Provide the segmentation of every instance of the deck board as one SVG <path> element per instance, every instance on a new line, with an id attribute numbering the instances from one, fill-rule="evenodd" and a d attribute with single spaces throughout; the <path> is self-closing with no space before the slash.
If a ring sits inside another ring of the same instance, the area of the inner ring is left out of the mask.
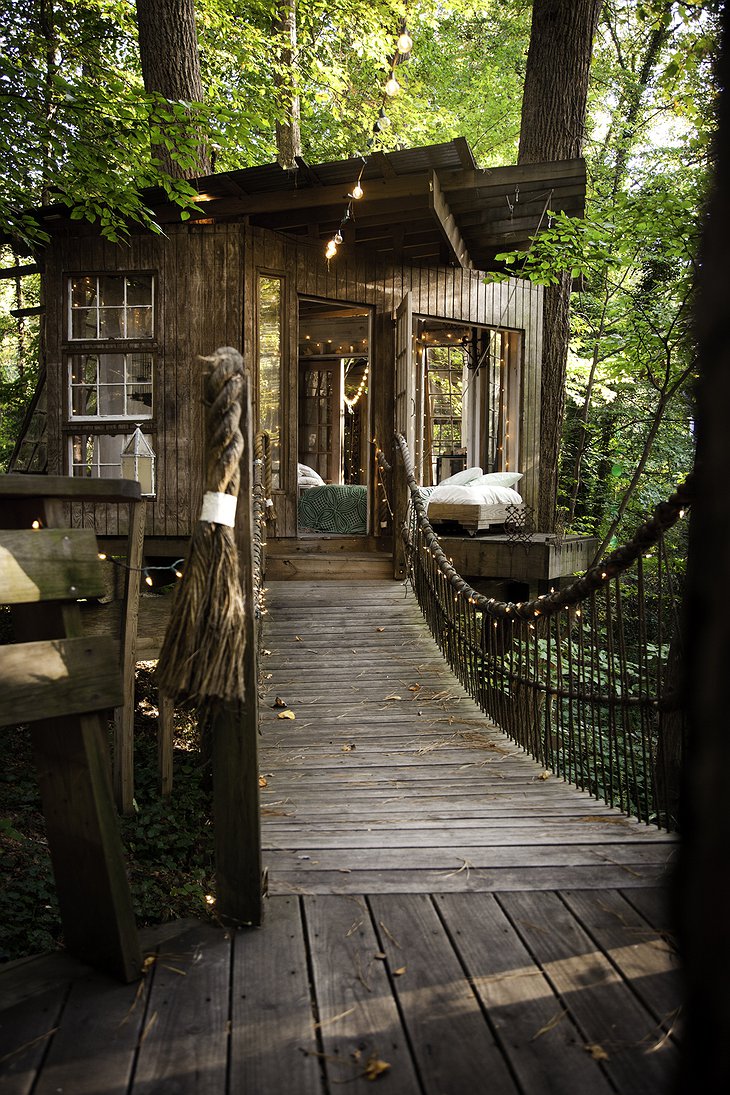
<path id="1" fill-rule="evenodd" d="M 427 630 L 414 597 L 399 583 L 367 583 L 368 590 L 345 583 L 271 583 L 267 596 L 265 673 L 260 766 L 267 783 L 262 792 L 262 832 L 271 893 L 400 893 L 582 888 L 654 885 L 663 879 L 676 849 L 676 838 L 632 820 L 542 770 L 486 718 L 447 667 Z M 275 699 L 283 700 L 296 718 L 282 720 Z M 523 826 L 530 818 L 539 828 L 538 840 Z M 406 665 L 402 665 L 404 635 L 409 644 Z M 460 830 L 468 824 L 468 840 L 462 840 Z M 418 830 L 418 840 L 404 837 Z"/>
<path id="2" fill-rule="evenodd" d="M 4 1095 L 66 1091 L 79 1095 L 171 1093 L 189 1095 L 328 1095 L 372 1091 L 368 1069 L 385 1068 L 377 1083 L 398 1095 L 463 1095 L 474 1092 L 562 1095 L 669 1095 L 680 1044 L 676 1018 L 680 995 L 667 911 L 666 882 L 677 848 L 676 838 L 630 819 L 551 776 L 491 726 L 448 671 L 410 599 L 396 583 L 368 582 L 366 591 L 342 583 L 272 584 L 266 617 L 261 752 L 263 841 L 270 888 L 263 928 L 234 931 L 189 920 L 143 931 L 143 948 L 151 956 L 141 986 L 121 986 L 62 954 L 0 968 L 0 1092 Z M 283 697 L 297 718 L 278 720 L 274 697 Z"/>

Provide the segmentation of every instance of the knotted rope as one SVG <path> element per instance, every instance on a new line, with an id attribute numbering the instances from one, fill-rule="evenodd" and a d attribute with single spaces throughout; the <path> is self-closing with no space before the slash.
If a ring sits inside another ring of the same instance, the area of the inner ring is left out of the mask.
<path id="1" fill-rule="evenodd" d="M 245 605 L 240 576 L 234 528 L 236 505 L 240 483 L 240 463 L 245 449 L 240 425 L 245 378 L 242 358 L 236 350 L 225 346 L 204 360 L 213 364 L 203 386 L 206 411 L 206 478 L 202 512 L 192 535 L 185 569 L 176 597 L 160 657 L 157 674 L 160 690 L 178 700 L 204 707 L 212 699 L 237 700 L 244 699 Z"/>

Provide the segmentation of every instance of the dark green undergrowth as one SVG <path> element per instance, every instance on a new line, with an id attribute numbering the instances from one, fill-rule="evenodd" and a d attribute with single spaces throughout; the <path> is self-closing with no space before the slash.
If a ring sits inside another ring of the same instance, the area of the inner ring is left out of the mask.
<path id="1" fill-rule="evenodd" d="M 156 694 L 150 669 L 138 667 L 135 718 L 135 813 L 121 820 L 120 827 L 127 858 L 137 921 L 140 926 L 190 916 L 209 919 L 213 909 L 213 839 L 210 796 L 193 720 L 176 716 L 173 794 L 164 800 L 158 792 Z M 53 878 L 27 726 L 4 731 L 2 771 L 0 775 L 0 961 L 47 952 L 60 946 L 63 941 Z"/>

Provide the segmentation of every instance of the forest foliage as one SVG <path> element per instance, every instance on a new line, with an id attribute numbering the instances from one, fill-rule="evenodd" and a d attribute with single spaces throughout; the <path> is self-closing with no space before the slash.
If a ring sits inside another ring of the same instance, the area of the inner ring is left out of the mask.
<path id="1" fill-rule="evenodd" d="M 387 105 L 391 125 L 376 137 L 385 149 L 467 137 L 481 166 L 515 163 L 531 12 L 530 0 L 372 0 L 300 0 L 297 10 L 298 44 L 294 76 L 281 61 L 284 44 L 274 28 L 278 5 L 267 0 L 195 0 L 204 102 L 171 102 L 143 89 L 133 0 L 1 0 L 0 76 L 4 109 L 0 129 L 0 228 L 6 242 L 2 265 L 12 265 L 43 245 L 42 233 L 28 211 L 41 202 L 61 202 L 75 218 L 97 222 L 108 239 L 121 239 L 136 223 L 158 231 L 143 192 L 152 185 L 164 187 L 186 215 L 195 193 L 190 183 L 163 173 L 151 149 L 162 140 L 183 170 L 194 160 L 202 131 L 218 171 L 274 160 L 281 80 L 297 79 L 304 159 L 314 163 L 367 152 L 399 26 L 405 17 L 414 45 L 412 56 L 397 70 L 402 92 Z M 714 102 L 713 59 L 717 42 L 717 4 L 672 3 L 667 0 L 606 0 L 594 48 L 586 140 L 589 188 L 585 220 L 551 217 L 528 253 L 507 258 L 507 271 L 549 282 L 561 268 L 574 272 L 573 328 L 561 473 L 561 502 L 568 526 L 614 538 L 684 477 L 693 460 L 692 393 L 694 351 L 690 313 L 698 234 L 710 165 Z M 10 318 L 8 309 L 36 304 L 38 287 L 33 277 L 0 286 L 0 460 L 6 461 L 38 371 L 38 321 Z"/>

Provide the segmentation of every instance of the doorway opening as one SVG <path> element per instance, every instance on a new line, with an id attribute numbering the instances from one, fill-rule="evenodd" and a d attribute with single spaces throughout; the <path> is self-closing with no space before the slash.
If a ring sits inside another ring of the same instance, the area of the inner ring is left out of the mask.
<path id="1" fill-rule="evenodd" d="M 349 535 L 364 536 L 369 530 L 370 428 L 370 378 L 371 312 L 366 306 L 299 298 L 298 372 L 298 535 L 303 536 Z"/>
<path id="2" fill-rule="evenodd" d="M 518 467 L 520 402 L 517 332 L 508 331 L 416 316 L 414 322 L 414 359 L 416 378 L 414 406 L 416 419 L 414 445 L 416 463 L 423 485 L 430 486 L 467 467 L 477 465 L 487 472 L 514 470 Z"/>

